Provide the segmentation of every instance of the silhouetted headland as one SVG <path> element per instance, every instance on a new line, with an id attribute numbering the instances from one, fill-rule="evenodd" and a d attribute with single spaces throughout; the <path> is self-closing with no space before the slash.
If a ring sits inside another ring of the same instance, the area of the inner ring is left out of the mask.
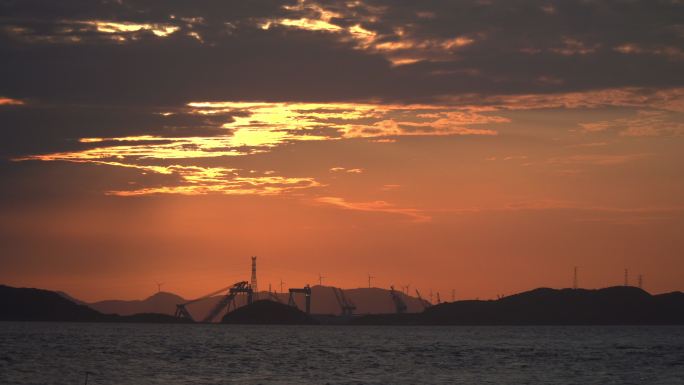
<path id="1" fill-rule="evenodd" d="M 595 290 L 577 289 L 558 289 L 541 288 L 495 300 L 486 301 L 474 300 L 459 301 L 432 306 L 421 313 L 401 314 L 369 315 L 353 320 L 354 324 L 461 325 L 595 325 L 684 324 L 684 293 L 678 292 L 656 295 L 652 295 L 639 288 L 619 286 Z"/>
<path id="2" fill-rule="evenodd" d="M 294 307 L 277 302 L 266 300 L 261 300 L 239 308 L 225 315 L 221 322 L 228 324 L 317 324 L 318 322 L 304 312 Z"/>
<path id="3" fill-rule="evenodd" d="M 169 323 L 188 322 L 165 314 L 145 313 L 123 316 L 115 314 L 104 314 L 91 308 L 68 299 L 62 293 L 32 288 L 16 288 L 0 285 L 0 321 L 52 321 L 75 322 L 122 322 L 145 323 Z"/>

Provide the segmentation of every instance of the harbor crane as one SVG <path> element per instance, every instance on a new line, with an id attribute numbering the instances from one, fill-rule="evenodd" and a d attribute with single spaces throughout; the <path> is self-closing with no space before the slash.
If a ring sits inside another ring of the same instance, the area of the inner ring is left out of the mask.
<path id="1" fill-rule="evenodd" d="M 228 313 L 232 307 L 237 309 L 237 305 L 235 299 L 237 295 L 243 293 L 247 295 L 247 303 L 251 305 L 253 293 L 250 284 L 246 281 L 242 281 L 230 286 L 226 287 L 213 292 L 198 298 L 181 304 L 177 304 L 175 315 L 178 318 L 184 318 L 195 322 L 195 320 L 188 310 L 187 306 L 194 303 L 207 299 L 220 293 L 225 291 L 226 293 L 204 318 L 203 318 L 201 322 L 206 323 L 211 322 L 225 309 Z"/>
<path id="2" fill-rule="evenodd" d="M 340 314 L 343 316 L 351 316 L 356 308 L 352 301 L 345 296 L 344 292 L 341 288 L 333 287 L 332 288 L 338 303 L 340 305 L 342 313 Z"/>
<path id="3" fill-rule="evenodd" d="M 420 302 L 424 309 L 426 309 L 432 306 L 429 302 L 423 299 L 418 289 L 415 289 L 415 291 Z"/>
<path id="4" fill-rule="evenodd" d="M 303 288 L 289 288 L 289 294 L 288 305 L 296 308 L 297 306 L 295 300 L 295 294 L 300 293 L 305 295 L 305 310 L 307 314 L 310 314 L 311 291 L 311 287 L 308 284 Z"/>
<path id="5" fill-rule="evenodd" d="M 395 307 L 396 313 L 398 314 L 402 314 L 406 312 L 407 308 L 407 306 L 396 291 L 395 292 L 394 286 L 390 286 L 390 294 Z"/>

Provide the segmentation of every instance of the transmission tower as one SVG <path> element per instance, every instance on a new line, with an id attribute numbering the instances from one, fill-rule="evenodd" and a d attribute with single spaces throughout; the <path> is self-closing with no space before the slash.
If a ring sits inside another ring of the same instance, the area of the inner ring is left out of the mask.
<path id="1" fill-rule="evenodd" d="M 368 288 L 371 288 L 371 280 L 377 277 L 373 276 L 370 276 L 372 275 L 368 274 Z"/>
<path id="2" fill-rule="evenodd" d="M 257 258 L 256 256 L 252 256 L 251 280 L 250 286 L 252 290 L 254 299 L 258 300 L 257 278 L 257 271 L 256 262 Z"/>

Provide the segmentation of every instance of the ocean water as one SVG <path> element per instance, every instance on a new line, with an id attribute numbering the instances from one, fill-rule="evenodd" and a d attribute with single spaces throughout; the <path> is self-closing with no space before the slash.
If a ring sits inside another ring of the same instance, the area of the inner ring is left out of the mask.
<path id="1" fill-rule="evenodd" d="M 83 384 L 88 370 L 88 384 L 453 384 L 658 384 L 669 385 L 684 384 L 684 327 L 672 326 L 633 327 L 629 326 L 574 327 L 556 326 L 476 327 L 286 326 L 170 325 L 136 324 L 25 323 L 0 322 L 0 384 Z"/>

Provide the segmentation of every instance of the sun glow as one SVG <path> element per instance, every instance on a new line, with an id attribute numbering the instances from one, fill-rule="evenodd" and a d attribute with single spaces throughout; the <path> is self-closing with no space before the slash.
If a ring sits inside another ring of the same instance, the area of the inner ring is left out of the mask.
<path id="1" fill-rule="evenodd" d="M 305 141 L 341 140 L 355 138 L 380 140 L 403 136 L 430 135 L 495 135 L 496 131 L 489 128 L 470 128 L 466 126 L 505 123 L 506 119 L 473 111 L 463 111 L 450 107 L 431 105 L 406 105 L 359 103 L 277 103 L 255 102 L 192 102 L 164 116 L 173 116 L 180 114 L 219 117 L 226 116 L 226 122 L 219 125 L 226 133 L 213 136 L 169 137 L 157 135 L 147 135 L 116 137 L 83 137 L 77 141 L 90 147 L 82 150 L 26 156 L 15 160 L 64 161 L 137 169 L 144 173 L 171 175 L 177 177 L 163 186 L 134 188 L 124 191 L 110 191 L 114 195 L 176 194 L 249 194 L 266 195 L 290 192 L 307 188 L 321 187 L 321 183 L 310 177 L 277 176 L 270 173 L 240 175 L 240 169 L 202 166 L 203 160 L 251 155 L 270 151 L 275 147 Z M 183 165 L 166 166 L 168 160 L 183 161 Z M 349 169 L 347 173 L 361 173 L 362 169 Z"/>
<path id="2" fill-rule="evenodd" d="M 116 34 L 138 32 L 144 30 L 150 31 L 155 35 L 159 37 L 166 37 L 174 33 L 180 29 L 179 27 L 171 25 L 157 24 L 146 24 L 122 23 L 107 21 L 101 21 L 96 20 L 92 21 L 82 21 L 83 24 L 94 26 L 98 32 L 112 34 Z"/>

